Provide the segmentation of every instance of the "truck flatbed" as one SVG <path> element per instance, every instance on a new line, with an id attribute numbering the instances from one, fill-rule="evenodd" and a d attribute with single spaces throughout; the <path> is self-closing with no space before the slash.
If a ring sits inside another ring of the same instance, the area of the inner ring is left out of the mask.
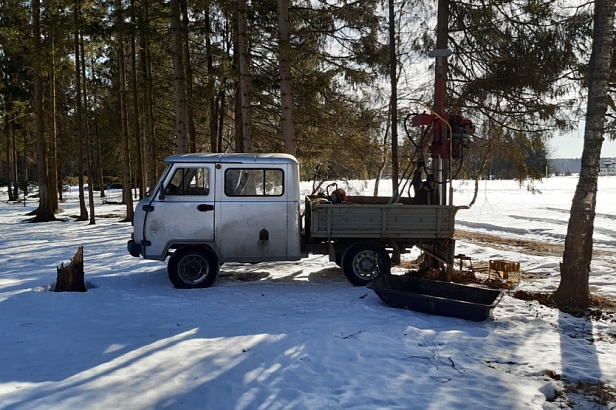
<path id="1" fill-rule="evenodd" d="M 359 196 L 351 197 L 347 204 L 329 204 L 321 203 L 314 197 L 306 196 L 306 234 L 311 240 L 334 239 L 348 239 L 369 238 L 383 240 L 393 239 L 408 242 L 429 239 L 451 239 L 454 235 L 456 207 L 443 205 L 412 205 L 409 201 L 389 204 L 389 197 L 375 197 Z"/>

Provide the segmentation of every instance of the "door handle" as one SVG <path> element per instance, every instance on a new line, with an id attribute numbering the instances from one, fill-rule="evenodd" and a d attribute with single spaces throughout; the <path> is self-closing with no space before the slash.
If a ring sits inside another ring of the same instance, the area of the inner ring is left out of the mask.
<path id="1" fill-rule="evenodd" d="M 197 206 L 197 210 L 201 212 L 206 212 L 215 210 L 213 205 L 205 204 L 200 204 Z"/>

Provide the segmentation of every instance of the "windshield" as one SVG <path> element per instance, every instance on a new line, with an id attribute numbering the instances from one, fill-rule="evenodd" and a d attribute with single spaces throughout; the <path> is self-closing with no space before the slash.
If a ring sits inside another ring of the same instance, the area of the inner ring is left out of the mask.
<path id="1" fill-rule="evenodd" d="M 165 169 L 162 173 L 156 184 L 157 185 L 152 185 L 148 187 L 147 193 L 146 196 L 149 197 L 154 193 L 161 184 L 168 173 L 172 164 L 168 164 Z"/>

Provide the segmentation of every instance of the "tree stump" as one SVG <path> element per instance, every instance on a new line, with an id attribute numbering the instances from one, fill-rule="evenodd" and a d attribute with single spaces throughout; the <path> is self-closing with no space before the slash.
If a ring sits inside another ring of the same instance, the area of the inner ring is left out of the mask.
<path id="1" fill-rule="evenodd" d="M 80 246 L 68 265 L 61 264 L 57 269 L 57 278 L 54 292 L 62 292 L 66 291 L 73 292 L 86 292 L 87 290 L 85 286 L 84 275 L 83 250 L 83 246 Z"/>

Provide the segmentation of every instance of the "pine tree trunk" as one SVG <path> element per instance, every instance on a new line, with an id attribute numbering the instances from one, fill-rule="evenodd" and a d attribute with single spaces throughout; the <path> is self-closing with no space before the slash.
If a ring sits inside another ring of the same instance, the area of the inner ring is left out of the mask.
<path id="1" fill-rule="evenodd" d="M 563 258 L 561 265 L 561 282 L 554 296 L 562 307 L 585 309 L 590 306 L 589 278 L 593 249 L 593 236 L 599 166 L 607 106 L 608 81 L 610 69 L 615 8 L 615 0 L 595 0 L 593 43 L 589 67 L 588 96 L 584 141 L 580 175 L 572 205 Z"/>
<path id="2" fill-rule="evenodd" d="M 278 0 L 278 18 L 279 40 L 280 90 L 281 88 L 281 110 L 282 132 L 284 143 L 284 152 L 292 155 L 296 155 L 295 133 L 293 117 L 293 104 L 292 81 L 289 30 L 289 4 L 288 0 Z"/>
<path id="3" fill-rule="evenodd" d="M 99 123 L 97 118 L 95 118 L 94 129 L 95 136 L 96 140 L 96 149 L 95 153 L 96 159 L 95 164 L 97 185 L 99 186 L 100 198 L 104 198 L 106 196 L 105 192 L 104 173 L 102 163 L 102 158 L 101 139 Z M 95 94 L 93 99 L 95 106 L 97 103 L 97 98 Z"/>
<path id="4" fill-rule="evenodd" d="M 142 65 L 141 69 L 145 86 L 144 106 L 145 115 L 146 143 L 145 156 L 146 154 L 147 169 L 146 173 L 147 185 L 151 190 L 156 182 L 157 171 L 156 173 L 156 150 L 153 105 L 153 83 L 151 67 L 150 45 L 149 30 L 143 30 L 146 32 L 140 33 L 140 39 L 142 59 L 140 59 Z M 149 21 L 149 1 L 143 3 L 142 15 L 143 21 Z"/>
<path id="5" fill-rule="evenodd" d="M 135 142 L 136 169 L 135 176 L 135 180 L 138 186 L 139 194 L 140 199 L 144 197 L 146 192 L 143 159 L 142 139 L 139 106 L 139 91 L 137 79 L 137 70 L 136 33 L 132 31 L 130 36 L 131 58 L 131 74 L 132 102 L 133 124 L 133 138 Z M 135 12 L 135 1 L 131 0 L 131 20 L 134 26 L 138 26 Z"/>
<path id="6" fill-rule="evenodd" d="M 87 114 L 85 117 L 85 140 L 87 165 L 88 185 L 88 196 L 89 216 L 90 214 L 89 222 L 90 226 L 95 224 L 94 182 L 95 180 L 94 173 L 91 136 L 90 123 Z M 87 113 L 89 112 L 87 80 L 86 71 L 85 48 L 82 34 L 79 34 L 79 42 L 82 59 L 81 70 L 83 89 L 83 110 Z"/>
<path id="7" fill-rule="evenodd" d="M 11 138 L 12 146 L 12 166 L 13 184 L 14 182 L 13 190 L 13 194 L 14 200 L 18 200 L 19 196 L 18 172 L 17 161 L 18 154 L 17 147 L 17 138 L 15 132 L 15 128 L 11 126 L 11 132 L 12 140 Z"/>
<path id="8" fill-rule="evenodd" d="M 59 197 L 58 193 L 59 189 L 57 157 L 57 139 L 58 135 L 57 118 L 57 99 L 56 68 L 56 57 L 55 34 L 53 31 L 50 37 L 51 37 L 51 50 L 52 54 L 51 58 L 50 79 L 50 112 L 51 134 L 51 147 L 49 155 L 49 179 L 50 199 L 52 203 L 52 208 L 55 214 L 59 212 Z"/>
<path id="9" fill-rule="evenodd" d="M 242 105 L 241 98 L 240 81 L 239 79 L 240 75 L 239 70 L 240 62 L 239 25 L 238 21 L 239 17 L 239 12 L 233 14 L 231 18 L 232 36 L 232 58 L 234 70 L 238 70 L 234 74 L 232 81 L 233 98 L 234 128 L 234 148 L 235 152 L 244 152 L 244 141 L 242 137 Z"/>
<path id="10" fill-rule="evenodd" d="M 234 88 L 234 109 L 235 117 L 234 115 L 235 147 L 234 145 L 235 152 L 244 152 L 244 140 L 242 135 L 243 131 L 242 122 L 241 97 L 241 93 L 240 88 L 239 81 L 236 81 Z"/>
<path id="11" fill-rule="evenodd" d="M 170 0 L 171 21 L 170 27 L 172 42 L 171 48 L 172 52 L 174 78 L 175 98 L 176 137 L 177 145 L 177 153 L 187 153 L 189 150 L 187 130 L 187 117 L 185 77 L 185 72 L 183 58 L 183 46 L 181 28 L 181 17 L 179 0 Z"/>
<path id="12" fill-rule="evenodd" d="M 34 84 L 34 101 L 36 136 L 37 158 L 37 165 L 39 189 L 39 204 L 37 209 L 32 213 L 36 216 L 32 219 L 32 222 L 46 222 L 56 220 L 54 214 L 49 196 L 48 183 L 49 183 L 48 172 L 47 149 L 47 143 L 45 133 L 43 102 L 43 83 L 41 75 L 41 37 L 40 14 L 40 0 L 32 0 L 32 6 L 33 20 L 34 64 L 33 76 Z"/>
<path id="13" fill-rule="evenodd" d="M 223 147 L 223 135 L 225 115 L 226 106 L 225 93 L 225 85 L 223 82 L 219 91 L 216 104 L 218 116 L 218 127 L 217 131 L 218 139 L 217 144 L 218 148 L 218 152 L 225 152 L 225 147 Z"/>
<path id="14" fill-rule="evenodd" d="M 397 66 L 398 62 L 396 50 L 395 19 L 394 0 L 388 0 L 389 22 L 389 54 L 390 76 L 390 87 L 391 91 L 389 108 L 390 112 L 391 126 L 391 150 L 392 186 L 393 198 L 396 198 L 399 192 L 399 166 L 398 143 L 398 133 L 397 135 L 398 120 L 397 116 L 398 110 L 397 83 Z M 439 11 L 440 9 L 440 1 L 439 3 Z"/>
<path id="15" fill-rule="evenodd" d="M 116 23 L 117 37 L 117 53 L 118 59 L 119 81 L 120 123 L 120 128 L 121 138 L 123 145 L 123 161 L 122 184 L 123 199 L 126 207 L 126 217 L 123 221 L 130 222 L 134 213 L 131 189 L 131 179 L 130 146 L 128 128 L 128 120 L 126 94 L 126 75 L 124 45 L 124 16 L 122 0 L 115 0 Z"/>
<path id="16" fill-rule="evenodd" d="M 389 138 L 391 122 L 390 119 L 391 113 L 391 109 L 388 113 L 385 132 L 383 137 L 382 154 L 381 163 L 379 164 L 373 192 L 373 196 L 378 196 L 379 192 L 380 181 L 382 177 L 384 171 L 387 166 L 388 159 L 389 155 Z"/>
<path id="17" fill-rule="evenodd" d="M 80 2 L 76 1 L 74 7 L 74 21 L 75 25 L 74 40 L 75 70 L 75 80 L 76 96 L 75 100 L 76 110 L 76 123 L 77 133 L 79 173 L 78 178 L 79 188 L 78 186 L 79 194 L 80 214 L 77 220 L 82 221 L 88 220 L 88 211 L 85 203 L 84 176 L 85 171 L 84 156 L 83 116 L 82 111 L 82 97 L 81 70 L 82 58 L 80 55 L 81 50 L 79 44 L 79 30 L 80 8 Z"/>
<path id="18" fill-rule="evenodd" d="M 186 104 L 186 111 L 187 131 L 189 152 L 197 152 L 197 138 L 196 127 L 194 119 L 193 89 L 192 85 L 193 81 L 193 74 L 190 55 L 191 56 L 189 44 L 189 28 L 188 23 L 189 19 L 188 12 L 188 8 L 186 0 L 180 0 L 181 11 L 182 15 L 182 28 L 181 32 L 183 47 L 183 58 L 185 70 Z"/>
<path id="19" fill-rule="evenodd" d="M 250 59 L 248 43 L 247 22 L 247 0 L 238 0 L 238 33 L 240 82 L 239 86 L 241 113 L 241 124 L 242 144 L 243 152 L 253 152 L 252 134 L 251 132 L 252 124 L 250 98 Z"/>
<path id="20" fill-rule="evenodd" d="M 207 74 L 208 78 L 206 90 L 209 97 L 209 122 L 210 144 L 210 152 L 214 153 L 219 152 L 218 137 L 218 102 L 216 98 L 214 86 L 215 77 L 213 71 L 213 65 L 211 37 L 210 1 L 207 0 L 205 4 L 205 11 L 204 9 L 205 18 L 204 22 L 205 26 L 206 62 Z"/>
<path id="21" fill-rule="evenodd" d="M 4 152 L 6 156 L 5 158 L 7 165 L 7 175 L 8 197 L 9 201 L 13 201 L 17 200 L 13 197 L 13 191 L 12 187 L 15 180 L 13 176 L 13 167 L 12 160 L 13 156 L 12 151 L 12 147 L 10 127 L 8 118 L 8 114 L 4 113 L 4 124 L 2 130 L 2 134 L 5 140 L 5 146 L 6 148 Z"/>

